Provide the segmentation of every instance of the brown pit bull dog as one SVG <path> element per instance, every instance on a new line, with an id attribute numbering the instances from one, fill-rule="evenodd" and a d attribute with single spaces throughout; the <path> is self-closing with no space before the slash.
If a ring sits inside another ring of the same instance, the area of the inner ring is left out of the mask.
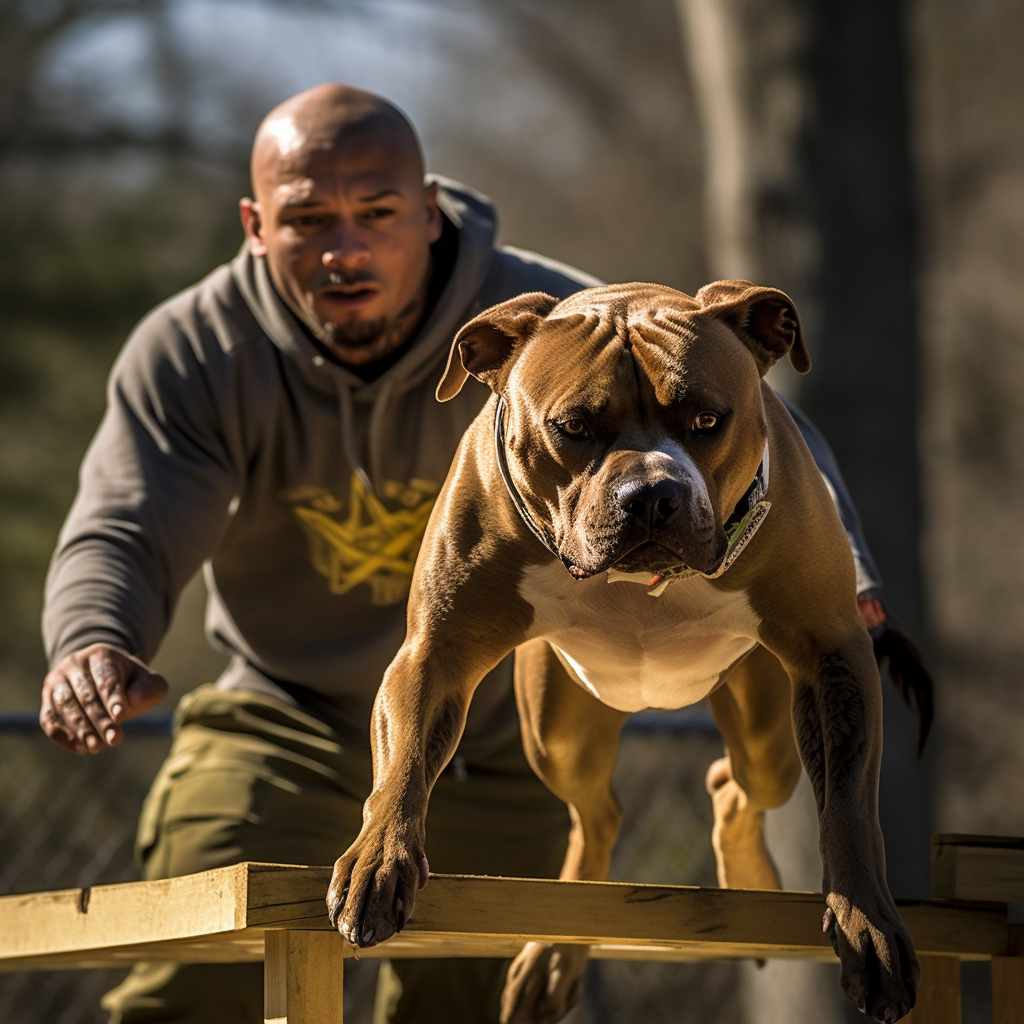
<path id="1" fill-rule="evenodd" d="M 762 376 L 783 355 L 802 373 L 810 366 L 793 302 L 781 291 L 725 280 L 703 287 L 695 298 L 649 283 L 587 289 L 562 302 L 543 294 L 526 294 L 483 312 L 460 331 L 437 393 L 441 401 L 454 397 L 471 374 L 495 392 L 464 438 L 428 525 L 412 583 L 406 641 L 385 676 L 372 716 L 374 783 L 358 839 L 336 863 L 327 901 L 331 919 L 354 946 L 371 946 L 401 930 L 426 879 L 425 819 L 430 788 L 456 748 L 474 690 L 485 673 L 516 647 L 516 689 L 527 755 L 538 774 L 569 807 L 572 825 L 561 878 L 605 879 L 621 814 L 610 786 L 622 724 L 630 713 L 646 708 L 681 708 L 708 697 L 728 751 L 707 773 L 714 806 L 713 842 L 722 886 L 777 889 L 780 880 L 763 841 L 764 811 L 788 800 L 803 762 L 817 795 L 825 918 L 842 965 L 842 986 L 856 1005 L 878 1021 L 896 1021 L 913 1007 L 919 974 L 912 941 L 889 894 L 877 805 L 882 729 L 879 673 L 857 604 L 852 554 L 833 502 L 797 428 Z M 578 994 L 586 949 L 529 944 L 511 967 L 502 1005 L 503 1022 L 557 1021 Z"/>

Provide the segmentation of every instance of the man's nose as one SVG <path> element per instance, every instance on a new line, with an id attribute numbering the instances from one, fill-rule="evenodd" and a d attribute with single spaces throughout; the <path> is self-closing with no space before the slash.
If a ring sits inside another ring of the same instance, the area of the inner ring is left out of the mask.
<path id="1" fill-rule="evenodd" d="M 358 226 L 348 225 L 337 225 L 332 232 L 322 256 L 322 261 L 325 267 L 336 269 L 351 269 L 363 267 L 370 261 L 371 251 Z"/>

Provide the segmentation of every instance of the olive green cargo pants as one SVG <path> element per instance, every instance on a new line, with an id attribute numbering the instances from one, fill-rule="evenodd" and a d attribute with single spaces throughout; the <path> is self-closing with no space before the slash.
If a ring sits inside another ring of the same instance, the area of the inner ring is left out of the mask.
<path id="1" fill-rule="evenodd" d="M 141 811 L 136 850 L 145 879 L 172 877 L 249 860 L 330 866 L 360 831 L 362 804 L 371 789 L 372 773 L 368 751 L 346 747 L 329 727 L 311 716 L 260 694 L 218 690 L 206 685 L 187 695 L 178 707 L 174 742 Z M 443 773 L 432 793 L 427 824 L 427 855 L 433 871 L 535 877 L 556 877 L 564 854 L 568 828 L 567 810 L 532 774 L 518 739 L 484 763 Z M 148 963 L 138 965 L 102 1000 L 114 1024 L 255 1024 L 263 1020 L 262 964 L 187 965 Z M 488 1024 L 495 1021 L 507 960 L 398 960 L 381 970 L 373 1016 L 374 1024 Z"/>

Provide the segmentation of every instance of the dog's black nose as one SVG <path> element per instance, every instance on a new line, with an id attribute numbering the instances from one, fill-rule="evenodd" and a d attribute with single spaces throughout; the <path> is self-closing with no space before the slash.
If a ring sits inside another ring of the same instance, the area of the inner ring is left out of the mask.
<path id="1" fill-rule="evenodd" d="M 665 522 L 679 509 L 683 499 L 682 485 L 677 481 L 670 478 L 663 478 L 655 482 L 643 481 L 630 481 L 622 484 L 616 491 L 616 499 L 619 506 L 628 516 L 641 520 L 652 527 Z"/>

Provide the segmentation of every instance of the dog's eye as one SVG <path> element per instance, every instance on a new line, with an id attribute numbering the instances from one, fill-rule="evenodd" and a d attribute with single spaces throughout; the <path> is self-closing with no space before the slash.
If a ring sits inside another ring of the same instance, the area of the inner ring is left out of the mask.
<path id="1" fill-rule="evenodd" d="M 588 432 L 586 424 L 582 418 L 577 416 L 571 416 L 566 419 L 561 421 L 558 425 L 562 432 L 570 437 L 579 438 L 586 437 Z"/>
<path id="2" fill-rule="evenodd" d="M 706 432 L 712 430 L 719 425 L 720 420 L 717 414 L 709 412 L 701 412 L 694 417 L 692 428 L 696 432 Z"/>

